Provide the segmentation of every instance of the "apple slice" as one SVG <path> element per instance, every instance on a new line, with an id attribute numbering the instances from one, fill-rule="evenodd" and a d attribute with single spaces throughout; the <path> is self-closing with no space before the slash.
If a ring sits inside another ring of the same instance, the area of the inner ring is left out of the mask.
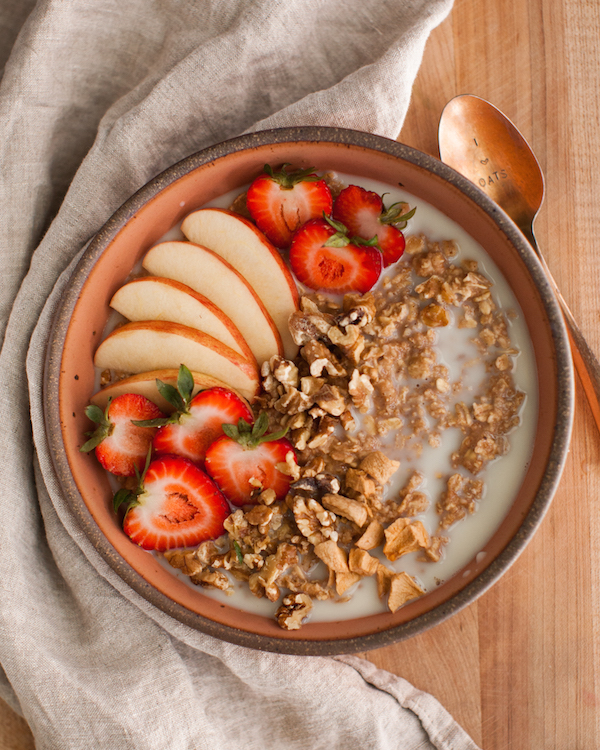
<path id="1" fill-rule="evenodd" d="M 172 405 L 161 396 L 156 385 L 156 379 L 173 386 L 177 386 L 178 369 L 164 369 L 149 372 L 139 373 L 107 385 L 92 396 L 91 402 L 104 410 L 107 405 L 109 398 L 113 398 L 126 393 L 134 393 L 145 397 L 157 405 L 163 413 L 170 413 L 174 410 Z M 193 397 L 200 391 L 215 387 L 229 388 L 245 401 L 243 395 L 220 380 L 204 373 L 192 372 L 194 382 Z"/>
<path id="2" fill-rule="evenodd" d="M 131 322 L 154 320 L 169 321 L 197 329 L 213 337 L 251 361 L 255 358 L 253 353 L 242 335 L 229 318 L 212 302 L 186 285 L 172 279 L 149 276 L 136 279 L 122 286 L 112 298 L 110 305 Z"/>
<path id="3" fill-rule="evenodd" d="M 111 369 L 134 374 L 163 369 L 176 369 L 183 363 L 192 371 L 201 372 L 220 380 L 228 386 L 238 391 L 251 402 L 257 394 L 260 386 L 259 372 L 255 361 L 251 362 L 219 341 L 200 331 L 175 323 L 164 321 L 140 321 L 126 324 L 110 333 L 99 346 L 95 355 L 94 364 L 100 369 Z"/>
<path id="4" fill-rule="evenodd" d="M 189 242 L 172 241 L 158 244 L 149 250 L 143 260 L 143 267 L 153 275 L 169 278 L 184 283 L 213 302 L 233 323 L 241 333 L 252 351 L 259 365 L 274 355 L 284 353 L 279 331 L 256 293 L 238 271 L 216 253 L 208 249 Z"/>
<path id="5" fill-rule="evenodd" d="M 240 216 L 224 209 L 212 208 L 204 208 L 191 213 L 183 220 L 181 228 L 186 237 L 193 242 L 211 249 L 236 268 L 256 291 L 276 324 L 282 339 L 286 358 L 292 359 L 296 356 L 298 348 L 293 341 L 289 329 L 288 322 L 291 315 L 298 307 L 298 291 L 292 275 L 280 253 L 252 223 Z"/>

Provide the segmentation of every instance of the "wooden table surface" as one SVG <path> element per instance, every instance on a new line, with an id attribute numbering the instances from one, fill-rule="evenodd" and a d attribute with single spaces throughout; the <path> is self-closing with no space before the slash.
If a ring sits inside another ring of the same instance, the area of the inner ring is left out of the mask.
<path id="1" fill-rule="evenodd" d="M 597 750 L 600 746 L 600 502 L 600 438 L 583 395 L 578 388 L 575 421 L 570 453 L 555 500 L 533 540 L 506 575 L 473 605 L 419 637 L 364 655 L 378 665 L 396 673 L 437 697 L 484 750 Z M 546 177 L 546 198 L 536 224 L 537 239 L 554 276 L 592 348 L 600 355 L 600 256 L 597 245 L 600 211 L 600 70 L 598 44 L 600 37 L 600 2 L 596 0 L 455 0 L 454 12 L 430 37 L 400 141 L 437 156 L 437 126 L 444 103 L 459 93 L 472 93 L 487 99 L 507 114 L 531 143 Z M 33 748 L 33 740 L 25 723 L 0 701 L 0 750 Z"/>

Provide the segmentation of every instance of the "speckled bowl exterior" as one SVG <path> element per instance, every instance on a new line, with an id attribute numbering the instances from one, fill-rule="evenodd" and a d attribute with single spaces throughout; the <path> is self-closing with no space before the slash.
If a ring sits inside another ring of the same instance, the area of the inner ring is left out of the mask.
<path id="1" fill-rule="evenodd" d="M 560 311 L 535 254 L 511 220 L 474 185 L 434 158 L 399 143 L 370 134 L 334 128 L 297 127 L 254 133 L 224 142 L 186 158 L 149 182 L 119 209 L 94 238 L 73 273 L 48 346 L 44 396 L 47 430 L 56 473 L 73 513 L 98 552 L 128 585 L 160 610 L 195 629 L 230 642 L 257 649 L 296 654 L 326 654 L 356 652 L 389 645 L 436 625 L 476 599 L 506 571 L 528 542 L 546 512 L 558 484 L 567 453 L 573 414 L 573 374 L 568 341 Z M 235 609 L 203 594 L 172 575 L 151 555 L 129 541 L 111 509 L 111 494 L 106 475 L 92 455 L 78 451 L 89 424 L 83 412 L 94 390 L 93 356 L 109 315 L 109 301 L 147 250 L 191 211 L 226 192 L 248 183 L 268 162 L 339 171 L 401 187 L 433 205 L 457 222 L 486 250 L 510 284 L 524 315 L 533 345 L 537 365 L 540 408 L 532 459 L 511 509 L 480 555 L 439 587 L 395 612 L 335 622 L 308 623 L 299 631 L 282 631 L 274 620 Z"/>

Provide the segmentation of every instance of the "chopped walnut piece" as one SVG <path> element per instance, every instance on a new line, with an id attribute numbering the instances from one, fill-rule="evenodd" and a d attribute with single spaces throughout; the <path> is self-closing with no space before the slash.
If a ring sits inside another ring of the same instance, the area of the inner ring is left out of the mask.
<path id="1" fill-rule="evenodd" d="M 204 587 L 215 588 L 224 591 L 232 590 L 231 584 L 225 572 L 208 570 L 204 569 L 190 576 L 190 580 L 194 583 Z"/>
<path id="2" fill-rule="evenodd" d="M 348 391 L 356 408 L 359 412 L 364 413 L 370 408 L 371 396 L 374 390 L 374 386 L 366 373 L 360 373 L 359 369 L 355 369 L 348 384 Z"/>
<path id="3" fill-rule="evenodd" d="M 276 601 L 279 597 L 280 593 L 276 583 L 277 578 L 290 566 L 297 563 L 298 559 L 296 547 L 288 543 L 282 543 L 278 547 L 275 553 L 267 557 L 263 566 L 258 572 L 252 574 L 249 579 L 249 585 L 254 594 L 262 589 L 270 601 Z M 256 595 L 262 595 L 262 592 Z"/>
<path id="4" fill-rule="evenodd" d="M 320 341 L 313 340 L 302 347 L 301 354 L 309 366 L 310 375 L 317 377 L 322 376 L 324 369 L 330 377 L 341 377 L 346 375 L 346 371 L 341 364 L 337 357 Z"/>
<path id="5" fill-rule="evenodd" d="M 349 567 L 351 572 L 356 573 L 362 576 L 370 576 L 375 575 L 380 564 L 377 558 L 373 557 L 365 550 L 356 547 L 350 550 L 348 561 Z"/>
<path id="6" fill-rule="evenodd" d="M 382 544 L 385 538 L 383 525 L 378 520 L 372 520 L 369 524 L 364 532 L 361 536 L 355 543 L 356 547 L 365 550 L 374 549 Z"/>
<path id="7" fill-rule="evenodd" d="M 176 549 L 174 550 L 169 550 L 164 553 L 165 558 L 171 566 L 182 571 L 186 575 L 191 576 L 201 571 L 206 566 L 196 557 L 195 550 L 189 551 Z"/>
<path id="8" fill-rule="evenodd" d="M 399 518 L 384 531 L 386 541 L 383 548 L 383 553 L 390 561 L 394 561 L 404 555 L 429 546 L 429 536 L 421 521 L 410 522 L 407 518 Z"/>
<path id="9" fill-rule="evenodd" d="M 291 450 L 286 453 L 285 462 L 280 462 L 276 464 L 276 469 L 287 476 L 290 476 L 294 480 L 298 479 L 300 475 L 300 468 L 297 463 L 294 453 Z"/>
<path id="10" fill-rule="evenodd" d="M 267 533 L 268 528 L 275 514 L 275 509 L 273 506 L 269 506 L 262 504 L 257 504 L 249 511 L 245 513 L 245 517 L 249 524 L 253 526 L 257 526 L 262 534 Z"/>
<path id="11" fill-rule="evenodd" d="M 274 402 L 274 408 L 282 414 L 294 414 L 306 411 L 313 405 L 313 399 L 295 388 L 286 387 L 285 392 Z"/>
<path id="12" fill-rule="evenodd" d="M 296 565 L 287 573 L 280 577 L 279 582 L 284 587 L 295 593 L 306 593 L 311 599 L 322 600 L 326 600 L 332 598 L 332 592 L 330 587 L 328 581 L 311 580 L 307 579 L 306 575 L 300 566 Z"/>
<path id="13" fill-rule="evenodd" d="M 324 507 L 338 515 L 343 517 L 355 523 L 359 528 L 365 525 L 368 519 L 368 512 L 365 504 L 356 500 L 348 498 L 338 494 L 325 494 L 321 501 Z"/>
<path id="14" fill-rule="evenodd" d="M 346 397 L 338 386 L 324 385 L 314 397 L 315 402 L 327 413 L 334 416 L 340 416 L 346 409 Z"/>
<path id="15" fill-rule="evenodd" d="M 326 564 L 328 568 L 336 573 L 345 573 L 349 572 L 346 553 L 334 540 L 329 540 L 315 545 L 314 550 L 315 554 Z"/>
<path id="16" fill-rule="evenodd" d="M 294 342 L 299 346 L 303 346 L 315 340 L 324 340 L 330 327 L 333 325 L 333 318 L 329 315 L 321 313 L 313 303 L 305 297 L 302 297 L 301 304 L 303 309 L 294 312 L 290 317 L 288 325 Z"/>
<path id="17" fill-rule="evenodd" d="M 359 464 L 359 468 L 367 473 L 381 485 L 385 485 L 400 466 L 399 462 L 388 458 L 385 454 L 380 451 L 374 451 L 365 456 Z"/>
<path id="18" fill-rule="evenodd" d="M 258 503 L 263 505 L 268 506 L 272 505 L 275 501 L 277 496 L 274 490 L 270 488 L 264 490 L 258 495 L 257 499 Z"/>
<path id="19" fill-rule="evenodd" d="M 294 497 L 292 509 L 298 529 L 302 535 L 308 539 L 314 546 L 327 540 L 331 540 L 335 543 L 338 539 L 338 533 L 335 527 L 336 515 L 327 510 L 313 498 L 308 499 L 298 495 Z"/>
<path id="20" fill-rule="evenodd" d="M 315 433 L 307 443 L 308 448 L 313 449 L 324 446 L 328 441 L 335 429 L 336 423 L 331 417 L 324 415 L 319 421 L 317 429 Z"/>
<path id="21" fill-rule="evenodd" d="M 351 326 L 363 327 L 369 324 L 374 318 L 376 311 L 376 305 L 374 296 L 371 292 L 361 296 L 355 293 L 350 293 L 345 295 L 343 303 L 344 311 L 342 315 L 338 316 L 337 321 L 338 326 L 345 328 Z"/>
<path id="22" fill-rule="evenodd" d="M 409 574 L 403 571 L 392 576 L 389 582 L 388 606 L 391 612 L 395 612 L 407 602 L 424 594 L 425 592 Z"/>
<path id="23" fill-rule="evenodd" d="M 312 599 L 307 594 L 301 593 L 293 593 L 283 597 L 282 604 L 277 610 L 275 616 L 280 627 L 286 630 L 296 630 L 300 628 L 304 619 L 309 615 L 313 607 Z"/>

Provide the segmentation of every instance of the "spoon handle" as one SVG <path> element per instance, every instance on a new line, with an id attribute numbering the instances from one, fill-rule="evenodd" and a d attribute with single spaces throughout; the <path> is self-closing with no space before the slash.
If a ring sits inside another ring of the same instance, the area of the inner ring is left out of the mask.
<path id="1" fill-rule="evenodd" d="M 528 226 L 521 229 L 536 252 L 543 268 L 561 308 L 565 321 L 569 338 L 573 362 L 587 398 L 597 427 L 600 432 L 600 363 L 585 339 L 555 281 L 538 247 L 532 227 Z"/>

